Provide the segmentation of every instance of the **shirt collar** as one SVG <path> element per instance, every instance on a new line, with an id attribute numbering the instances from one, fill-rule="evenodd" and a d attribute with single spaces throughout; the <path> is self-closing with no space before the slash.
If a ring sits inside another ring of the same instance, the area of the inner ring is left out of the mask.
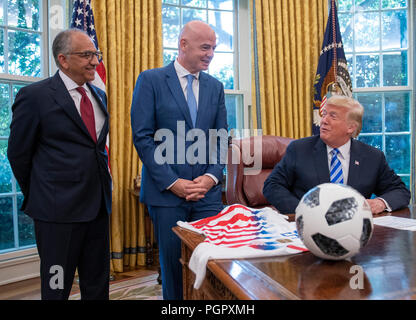
<path id="1" fill-rule="evenodd" d="M 175 59 L 174 64 L 175 69 L 178 76 L 178 78 L 186 77 L 188 74 L 192 74 L 180 64 L 177 59 Z M 201 72 L 198 72 L 192 75 L 198 80 L 199 78 L 199 73 Z"/>
<path id="2" fill-rule="evenodd" d="M 59 70 L 59 74 L 64 84 L 68 91 L 75 90 L 80 86 L 68 76 L 61 70 Z M 88 92 L 90 92 L 90 91 L 86 83 L 83 84 L 85 85 L 81 86 Z"/>
<path id="3" fill-rule="evenodd" d="M 339 151 L 339 155 L 341 155 L 341 157 L 345 159 L 346 155 L 348 155 L 350 151 L 351 143 L 351 139 L 349 139 L 345 144 L 337 148 Z M 327 154 L 330 155 L 330 154 L 334 148 L 330 147 L 327 144 Z"/>

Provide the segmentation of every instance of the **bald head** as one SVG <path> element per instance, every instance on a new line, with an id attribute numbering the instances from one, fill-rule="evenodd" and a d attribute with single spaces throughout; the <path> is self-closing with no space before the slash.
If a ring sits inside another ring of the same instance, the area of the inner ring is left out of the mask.
<path id="1" fill-rule="evenodd" d="M 200 37 L 205 34 L 210 36 L 211 37 L 216 38 L 215 33 L 213 29 L 207 24 L 206 23 L 199 20 L 195 20 L 187 23 L 182 29 L 179 36 L 179 51 L 180 49 L 180 41 L 183 39 L 196 39 Z"/>
<path id="2" fill-rule="evenodd" d="M 207 70 L 210 63 L 214 55 L 214 51 L 216 47 L 216 36 L 214 30 L 207 24 L 201 21 L 195 20 L 196 21 L 191 21 L 184 26 L 180 33 L 178 46 L 179 50 L 178 61 L 185 69 L 192 73 L 196 73 L 202 70 Z"/>

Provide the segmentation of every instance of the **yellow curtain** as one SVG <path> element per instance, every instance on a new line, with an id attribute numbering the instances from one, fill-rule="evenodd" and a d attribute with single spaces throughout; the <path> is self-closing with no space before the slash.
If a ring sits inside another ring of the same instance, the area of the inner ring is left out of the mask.
<path id="1" fill-rule="evenodd" d="M 256 123 L 256 107 L 260 109 L 263 134 L 299 138 L 311 135 L 312 125 L 313 93 L 313 84 L 314 80 L 328 15 L 328 0 L 251 0 L 250 3 L 252 15 L 251 20 L 253 33 L 252 37 L 253 43 L 252 66 L 254 71 L 252 76 L 253 106 L 252 116 Z M 258 101 L 261 106 L 256 106 Z"/>
<path id="2" fill-rule="evenodd" d="M 153 237 L 145 232 L 145 210 L 142 204 L 138 204 L 137 197 L 130 192 L 134 188 L 133 179 L 140 173 L 141 165 L 132 141 L 132 135 L 130 123 L 130 111 L 133 89 L 139 73 L 144 70 L 162 66 L 163 62 L 162 47 L 162 15 L 161 1 L 147 0 L 99 0 L 92 3 L 99 45 L 104 54 L 103 58 L 107 73 L 107 80 L 106 87 L 108 99 L 108 108 L 110 115 L 110 162 L 113 181 L 113 199 L 110 236 L 111 246 L 111 269 L 116 272 L 123 272 L 123 266 L 145 265 L 146 261 L 146 237 Z"/>

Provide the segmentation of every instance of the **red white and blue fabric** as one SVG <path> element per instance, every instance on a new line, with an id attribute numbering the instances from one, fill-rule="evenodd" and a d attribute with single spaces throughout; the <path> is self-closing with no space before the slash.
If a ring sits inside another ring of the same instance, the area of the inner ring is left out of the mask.
<path id="1" fill-rule="evenodd" d="M 295 222 L 289 222 L 287 217 L 270 208 L 256 209 L 250 208 L 239 204 L 235 204 L 224 208 L 218 215 L 188 223 L 189 222 L 177 221 L 178 225 L 189 230 L 205 235 L 205 240 L 196 247 L 190 259 L 189 266 L 196 276 L 194 286 L 197 290 L 201 285 L 205 277 L 206 269 L 206 265 L 209 259 L 232 259 L 261 257 L 287 255 L 308 251 L 300 239 L 297 232 Z"/>

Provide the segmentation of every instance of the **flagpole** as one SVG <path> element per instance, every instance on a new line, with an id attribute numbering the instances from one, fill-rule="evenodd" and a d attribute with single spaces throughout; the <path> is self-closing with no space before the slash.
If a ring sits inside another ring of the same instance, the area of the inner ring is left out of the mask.
<path id="1" fill-rule="evenodd" d="M 87 26 L 86 11 L 86 0 L 84 0 L 83 5 L 83 14 L 84 28 L 83 26 L 85 32 L 86 30 L 87 32 Z"/>
<path id="2" fill-rule="evenodd" d="M 337 44 L 336 33 L 335 14 L 335 0 L 331 0 L 331 9 L 332 19 L 333 39 L 333 56 L 334 76 L 334 85 L 337 81 Z"/>
<path id="3" fill-rule="evenodd" d="M 328 20 L 320 53 L 318 63 L 317 70 L 314 82 L 313 117 L 313 134 L 319 134 L 319 128 L 322 117 L 322 111 L 328 98 L 334 93 L 341 94 L 352 97 L 352 88 L 342 41 L 337 15 L 336 0 L 329 1 L 330 7 L 328 11 Z"/>

